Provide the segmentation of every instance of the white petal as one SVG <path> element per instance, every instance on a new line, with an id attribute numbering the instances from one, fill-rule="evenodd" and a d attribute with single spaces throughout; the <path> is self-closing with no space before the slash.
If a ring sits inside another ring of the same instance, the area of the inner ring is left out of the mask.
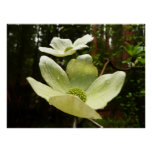
<path id="1" fill-rule="evenodd" d="M 62 92 L 66 92 L 69 87 L 70 83 L 69 84 L 69 80 L 66 73 L 65 72 L 57 63 L 50 58 L 46 56 L 42 56 L 40 59 L 40 60 L 39 64 L 41 73 L 44 79 L 47 83 L 48 84 L 54 89 Z"/>
<path id="2" fill-rule="evenodd" d="M 34 79 L 30 77 L 27 78 L 27 79 L 33 89 L 37 95 L 43 98 L 48 101 L 49 101 L 50 97 L 61 95 L 63 94 L 59 92 L 54 90 L 50 87 L 38 81 L 37 81 Z"/>
<path id="3" fill-rule="evenodd" d="M 64 57 L 65 56 L 65 52 L 63 51 L 58 51 L 50 48 L 44 47 L 39 47 L 39 50 L 42 52 L 46 53 L 59 57 Z"/>
<path id="4" fill-rule="evenodd" d="M 85 90 L 91 85 L 93 81 L 97 78 L 98 74 L 97 68 L 92 64 L 92 57 L 88 54 L 84 54 L 86 55 L 81 55 L 76 58 L 78 59 L 74 59 L 70 60 L 70 61 L 67 66 L 66 71 L 69 77 L 71 83 L 71 87 L 77 87 L 82 89 Z"/>
<path id="5" fill-rule="evenodd" d="M 49 101 L 51 105 L 55 106 L 58 109 L 64 112 L 78 117 L 85 118 L 101 119 L 101 117 L 97 112 L 82 101 L 77 97 L 72 95 L 63 95 L 59 96 L 51 97 Z"/>
<path id="6" fill-rule="evenodd" d="M 88 64 L 92 64 L 93 60 L 91 56 L 88 54 L 83 54 L 85 55 L 81 55 L 77 57 L 77 59 L 79 62 L 83 62 Z"/>
<path id="7" fill-rule="evenodd" d="M 64 52 L 65 51 L 60 51 L 54 50 L 50 48 L 43 47 L 39 47 L 39 50 L 42 52 L 50 54 L 57 57 L 62 57 L 71 55 L 75 53 L 76 51 L 77 50 L 72 49 L 68 51 Z"/>
<path id="8" fill-rule="evenodd" d="M 69 50 L 64 52 L 63 56 L 68 56 L 74 54 L 77 50 L 81 50 L 88 47 L 87 45 L 79 45 Z"/>
<path id="9" fill-rule="evenodd" d="M 81 50 L 85 48 L 88 48 L 88 46 L 83 44 L 81 45 L 76 46 L 71 50 Z"/>
<path id="10" fill-rule="evenodd" d="M 88 89 L 86 92 L 87 94 L 87 99 L 86 104 L 87 104 L 94 109 L 103 109 L 107 104 L 110 101 L 119 94 L 120 90 L 121 90 L 125 80 L 125 76 L 126 76 L 125 72 L 119 71 L 112 74 L 107 74 L 103 75 L 96 79 Z"/>
<path id="11" fill-rule="evenodd" d="M 65 52 L 64 51 L 64 56 L 68 56 L 73 54 L 77 51 L 72 49 L 70 50 L 69 50 Z"/>
<path id="12" fill-rule="evenodd" d="M 74 42 L 74 46 L 83 45 L 84 45 L 92 41 L 93 39 L 93 37 L 92 36 L 87 34 L 88 35 L 82 36 L 84 37 L 79 38 Z"/>
<path id="13" fill-rule="evenodd" d="M 55 37 L 54 37 L 51 42 L 50 46 L 51 46 L 56 50 L 60 51 L 64 51 L 67 47 L 72 47 L 72 43 L 70 39 L 63 39 Z"/>

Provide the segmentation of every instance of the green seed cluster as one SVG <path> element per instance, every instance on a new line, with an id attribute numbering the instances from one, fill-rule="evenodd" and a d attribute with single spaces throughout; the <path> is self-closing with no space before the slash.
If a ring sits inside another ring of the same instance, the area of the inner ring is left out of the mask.
<path id="1" fill-rule="evenodd" d="M 68 90 L 67 93 L 67 94 L 71 94 L 76 96 L 80 98 L 81 100 L 85 102 L 86 100 L 86 95 L 85 91 L 81 90 L 83 89 L 77 88 L 72 88 Z"/>

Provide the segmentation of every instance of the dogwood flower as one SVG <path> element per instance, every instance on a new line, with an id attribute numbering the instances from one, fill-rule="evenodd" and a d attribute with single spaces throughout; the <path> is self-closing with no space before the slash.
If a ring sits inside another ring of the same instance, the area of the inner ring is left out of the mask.
<path id="1" fill-rule="evenodd" d="M 39 65 L 42 76 L 48 85 L 39 82 L 31 77 L 26 78 L 32 87 L 36 94 L 45 99 L 51 105 L 59 109 L 64 112 L 78 117 L 83 118 L 101 119 L 101 116 L 95 111 L 98 109 L 103 109 L 107 104 L 111 100 L 118 95 L 124 83 L 126 74 L 122 71 L 118 71 L 112 74 L 105 74 L 98 77 L 98 71 L 96 67 L 92 64 L 92 57 L 88 54 L 78 56 L 76 59 L 71 59 L 66 68 L 66 72 L 53 60 L 46 56 L 42 56 L 40 59 Z"/>
<path id="2" fill-rule="evenodd" d="M 72 41 L 69 39 L 63 39 L 56 37 L 53 38 L 50 44 L 50 45 L 52 48 L 43 47 L 39 47 L 39 49 L 42 53 L 43 52 L 50 54 L 54 56 L 61 57 L 68 56 L 74 54 L 77 50 L 81 50 L 88 47 L 86 44 L 89 42 L 90 42 L 94 39 L 93 38 L 92 36 L 87 34 L 88 35 L 82 36 L 84 37 L 78 38 L 72 45 Z"/>

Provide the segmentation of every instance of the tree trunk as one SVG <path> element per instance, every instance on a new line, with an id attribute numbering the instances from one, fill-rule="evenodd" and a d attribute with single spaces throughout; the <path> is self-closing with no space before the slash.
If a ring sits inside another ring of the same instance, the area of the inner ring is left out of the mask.
<path id="1" fill-rule="evenodd" d="M 25 49 L 25 45 L 26 41 L 25 36 L 26 30 L 24 25 L 20 25 L 18 26 L 19 30 L 19 40 L 20 40 L 17 46 L 18 50 L 17 63 L 17 70 L 18 68 L 17 72 L 16 85 L 20 85 L 19 84 L 21 80 L 22 74 L 21 70 L 22 71 L 24 59 Z"/>
<path id="2" fill-rule="evenodd" d="M 97 50 L 97 35 L 98 25 L 92 25 L 92 34 L 94 38 L 93 41 L 93 49 L 91 53 L 91 55 L 96 55 L 98 51 Z"/>
<path id="3" fill-rule="evenodd" d="M 40 29 L 40 25 L 36 25 L 36 27 L 37 37 L 36 35 L 37 40 L 36 45 L 34 50 L 33 59 L 34 59 L 33 66 L 32 75 L 33 77 L 37 76 L 38 66 L 38 59 L 39 61 L 38 56 L 38 50 L 39 44 L 39 40 L 40 34 L 39 36 Z"/>
<path id="4" fill-rule="evenodd" d="M 133 41 L 130 39 L 133 35 L 133 31 L 128 29 L 129 25 L 130 24 L 126 25 L 125 25 L 123 29 L 123 40 L 124 38 L 123 45 L 126 46 L 127 46 L 127 43 L 132 44 L 133 44 Z M 124 50 L 122 54 L 122 60 L 126 60 L 129 56 L 129 54 Z"/>
<path id="5" fill-rule="evenodd" d="M 105 31 L 106 37 L 106 51 L 108 51 L 109 53 L 110 49 L 109 40 L 110 36 L 109 31 L 110 33 L 110 29 L 109 25 L 106 25 L 106 33 Z"/>

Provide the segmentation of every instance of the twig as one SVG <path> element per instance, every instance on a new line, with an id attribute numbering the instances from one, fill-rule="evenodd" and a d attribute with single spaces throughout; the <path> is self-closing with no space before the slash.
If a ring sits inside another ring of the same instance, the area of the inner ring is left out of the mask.
<path id="1" fill-rule="evenodd" d="M 101 128 L 103 128 L 103 126 L 102 126 L 96 122 L 91 119 L 87 118 L 86 119 L 88 120 L 98 127 Z"/>
<path id="2" fill-rule="evenodd" d="M 109 59 L 107 59 L 106 63 L 104 65 L 100 74 L 100 76 L 103 75 L 104 72 L 109 62 Z"/>
<path id="3" fill-rule="evenodd" d="M 77 126 L 77 119 L 78 118 L 74 117 L 73 126 L 73 128 L 76 128 Z"/>

